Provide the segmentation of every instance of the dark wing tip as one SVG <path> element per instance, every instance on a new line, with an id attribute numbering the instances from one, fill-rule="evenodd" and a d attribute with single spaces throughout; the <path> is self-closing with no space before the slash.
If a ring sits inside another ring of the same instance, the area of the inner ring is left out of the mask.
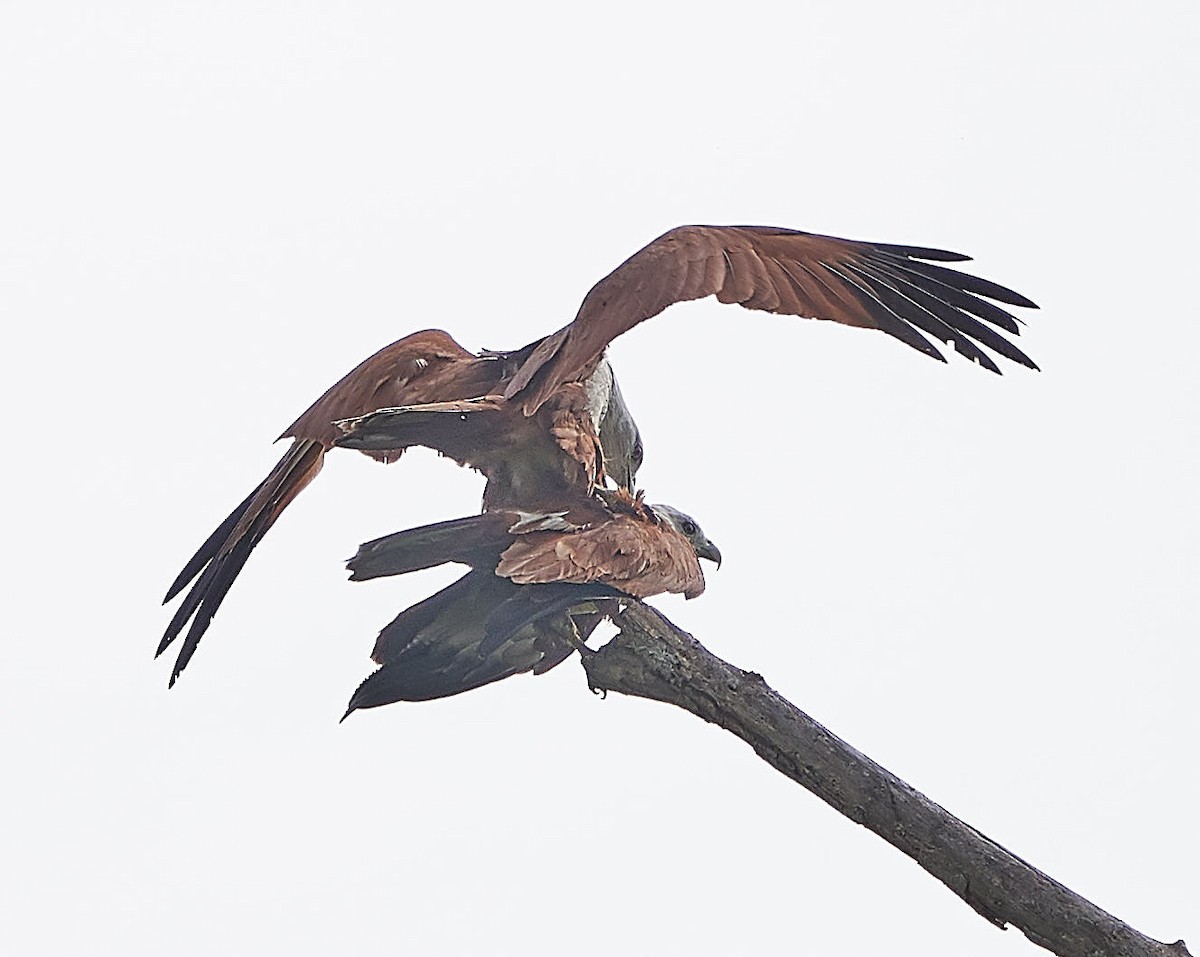
<path id="1" fill-rule="evenodd" d="M 706 226 L 681 227 L 677 229 L 690 229 L 719 230 L 731 228 L 757 235 L 786 236 L 807 236 L 881 250 L 900 256 L 923 260 L 946 262 L 964 262 L 973 260 L 971 256 L 954 251 L 931 247 L 845 239 L 825 234 L 813 233 L 784 227 L 739 225 L 732 227 L 718 227 Z"/>
<path id="2" fill-rule="evenodd" d="M 965 262 L 973 260 L 971 256 L 953 251 L 936 248 L 875 242 L 864 243 L 878 250 L 883 250 L 897 255 L 920 260 L 947 262 Z"/>
<path id="3" fill-rule="evenodd" d="M 241 520 L 266 482 L 265 481 L 257 486 L 221 523 L 207 538 L 176 577 L 167 591 L 163 604 L 170 602 L 200 574 L 227 541 L 233 530 Z"/>
<path id="4" fill-rule="evenodd" d="M 892 316 L 911 324 L 953 346 L 956 352 L 995 373 L 1001 374 L 999 367 L 980 347 L 985 346 L 1013 361 L 1028 367 L 1035 367 L 1029 357 L 989 325 L 972 316 L 965 309 L 991 315 L 982 301 L 958 292 L 956 301 L 965 308 L 957 308 L 949 301 L 956 296 L 938 296 L 938 287 L 913 283 L 913 273 L 906 275 L 900 271 L 878 266 L 878 260 L 866 259 L 856 263 L 848 263 L 845 268 L 852 273 Z M 1008 319 L 1007 313 L 1000 313 L 1000 318 Z M 1015 333 L 1017 327 L 1013 324 L 1008 327 Z"/>
<path id="5" fill-rule="evenodd" d="M 926 265 L 922 267 L 926 274 L 955 286 L 961 290 L 1011 305 L 1027 308 L 1039 308 L 1031 300 L 1016 291 L 987 279 L 944 267 Z"/>

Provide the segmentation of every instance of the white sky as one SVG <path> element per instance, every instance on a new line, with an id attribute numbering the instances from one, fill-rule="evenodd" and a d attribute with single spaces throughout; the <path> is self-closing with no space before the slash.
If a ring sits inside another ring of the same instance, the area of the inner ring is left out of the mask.
<path id="1" fill-rule="evenodd" d="M 455 573 L 351 585 L 340 564 L 363 539 L 476 509 L 480 478 L 423 454 L 390 468 L 340 453 L 256 552 L 175 691 L 151 653 L 169 616 L 157 603 L 184 559 L 276 461 L 272 437 L 359 359 L 404 333 L 440 325 L 469 347 L 515 347 L 568 321 L 589 285 L 644 243 L 681 222 L 761 223 L 970 252 L 978 271 L 1041 302 L 1021 342 L 1045 371 L 991 376 L 961 360 L 941 367 L 885 336 L 705 304 L 678 307 L 618 342 L 613 358 L 648 445 L 642 485 L 699 517 L 727 559 L 700 600 L 655 602 L 678 623 L 978 829 L 1148 934 L 1200 944 L 1200 838 L 1195 825 L 1200 517 L 1196 353 L 1197 12 L 1194 3 L 968 4 L 928 3 L 548 6 L 267 3 L 7 3 L 0 10 L 0 306 L 5 317 L 3 400 L 12 417 L 6 475 L 3 851 L 4 939 L 19 954 L 385 953 L 990 955 L 1039 953 L 1017 931 L 997 932 L 905 857 L 775 773 L 732 737 L 661 704 L 589 695 L 576 662 L 443 702 L 378 709 L 337 724 L 379 627 Z"/>

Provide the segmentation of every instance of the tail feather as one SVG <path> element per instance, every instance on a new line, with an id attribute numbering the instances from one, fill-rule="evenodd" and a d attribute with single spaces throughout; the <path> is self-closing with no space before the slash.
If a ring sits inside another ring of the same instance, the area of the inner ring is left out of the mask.
<path id="1" fill-rule="evenodd" d="M 485 565 L 494 567 L 501 553 L 515 539 L 509 529 L 519 517 L 506 512 L 486 512 L 481 514 L 401 531 L 363 544 L 348 564 L 351 580 L 360 581 L 385 576 L 398 575 L 455 561 L 474 567 Z"/>
<path id="2" fill-rule="evenodd" d="M 170 600 L 194 579 L 192 586 L 166 629 L 156 652 L 156 658 L 168 648 L 191 621 L 170 677 L 169 686 L 173 685 L 190 660 L 199 642 L 253 549 L 292 500 L 319 473 L 324 453 L 323 445 L 313 440 L 296 440 L 265 480 L 209 537 L 188 563 L 172 585 L 166 600 Z"/>

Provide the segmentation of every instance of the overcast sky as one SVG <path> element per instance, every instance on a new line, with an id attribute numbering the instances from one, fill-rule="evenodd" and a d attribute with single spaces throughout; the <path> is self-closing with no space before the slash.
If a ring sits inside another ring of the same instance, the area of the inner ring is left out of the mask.
<path id="1" fill-rule="evenodd" d="M 1200 538 L 1196 297 L 1197 15 L 1194 3 L 766 4 L 424 5 L 353 3 L 4 3 L 0 19 L 0 299 L 7 429 L 4 668 L 3 935 L 14 953 L 830 954 L 1025 955 L 1039 952 L 1016 931 L 998 932 L 900 853 L 775 773 L 731 736 L 662 704 L 589 695 L 577 661 L 442 702 L 377 709 L 337 724 L 381 625 L 458 574 L 454 570 L 350 584 L 341 563 L 364 539 L 477 510 L 481 478 L 424 453 L 387 467 L 341 452 L 256 551 L 177 688 L 152 653 L 169 615 L 158 603 L 179 566 L 281 454 L 270 441 L 333 381 L 376 348 L 419 328 L 444 327 L 469 348 L 514 348 L 567 322 L 590 285 L 651 238 L 680 223 L 759 223 L 971 253 L 976 270 L 1039 301 L 1020 342 L 1044 371 L 934 363 L 883 335 L 703 303 L 676 307 L 620 340 L 611 354 L 648 448 L 642 486 L 697 516 L 726 557 L 701 599 L 653 602 L 720 656 L 756 672 L 801 708 L 985 834 L 1149 935 L 1200 945 L 1200 835 L 1196 829 Z"/>

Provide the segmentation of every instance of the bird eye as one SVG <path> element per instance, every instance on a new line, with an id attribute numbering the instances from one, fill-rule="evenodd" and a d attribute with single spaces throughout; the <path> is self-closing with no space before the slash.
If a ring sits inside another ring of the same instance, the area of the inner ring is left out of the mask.
<path id="1" fill-rule="evenodd" d="M 697 527 L 692 521 L 684 521 L 681 526 L 684 534 L 689 536 L 694 535 L 697 531 Z"/>

